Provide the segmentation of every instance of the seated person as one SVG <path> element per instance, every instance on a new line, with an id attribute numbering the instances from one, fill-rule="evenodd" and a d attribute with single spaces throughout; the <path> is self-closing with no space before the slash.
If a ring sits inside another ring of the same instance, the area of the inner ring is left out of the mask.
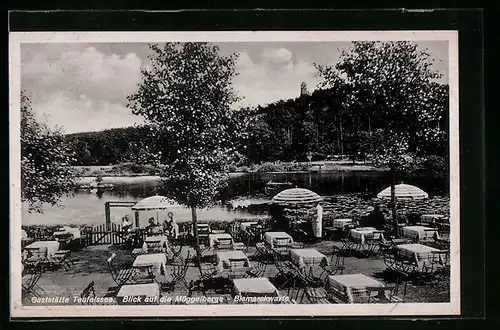
<path id="1" fill-rule="evenodd" d="M 154 236 L 163 234 L 163 230 L 161 226 L 158 226 L 155 222 L 155 220 L 152 216 L 148 221 L 149 223 L 147 227 L 146 226 L 146 231 L 147 235 Z"/>

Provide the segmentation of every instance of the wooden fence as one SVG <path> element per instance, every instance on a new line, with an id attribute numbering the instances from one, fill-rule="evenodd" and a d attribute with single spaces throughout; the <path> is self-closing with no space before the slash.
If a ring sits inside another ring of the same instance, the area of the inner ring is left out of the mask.
<path id="1" fill-rule="evenodd" d="M 98 245 L 117 245 L 126 243 L 129 233 L 122 230 L 122 226 L 117 224 L 111 224 L 110 230 L 106 230 L 106 224 L 95 226 L 90 229 L 86 230 L 82 235 L 85 241 L 85 246 Z M 146 235 L 145 231 L 133 232 L 135 234 L 140 236 L 140 240 L 143 241 Z"/>

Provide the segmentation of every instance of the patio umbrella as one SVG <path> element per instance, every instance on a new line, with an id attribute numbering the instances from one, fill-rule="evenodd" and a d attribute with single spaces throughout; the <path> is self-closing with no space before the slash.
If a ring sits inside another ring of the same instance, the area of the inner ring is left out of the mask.
<path id="1" fill-rule="evenodd" d="M 419 200 L 428 198 L 428 194 L 424 191 L 416 186 L 405 184 L 399 184 L 395 186 L 395 195 L 396 199 L 403 200 Z M 377 194 L 377 198 L 386 199 L 391 199 L 391 187 L 388 187 Z"/>
<path id="2" fill-rule="evenodd" d="M 135 212 L 142 211 L 146 211 L 157 210 L 157 224 L 159 220 L 158 210 L 170 209 L 168 210 L 176 209 L 180 209 L 184 208 L 183 206 L 178 204 L 163 196 L 155 195 L 157 196 L 151 196 L 144 199 L 138 202 L 133 206 L 132 205 L 132 210 L 137 211 Z"/>
<path id="3" fill-rule="evenodd" d="M 298 205 L 316 203 L 320 202 L 324 199 L 314 192 L 310 190 L 301 188 L 293 188 L 287 189 L 282 191 L 273 197 L 273 203 L 284 205 Z"/>

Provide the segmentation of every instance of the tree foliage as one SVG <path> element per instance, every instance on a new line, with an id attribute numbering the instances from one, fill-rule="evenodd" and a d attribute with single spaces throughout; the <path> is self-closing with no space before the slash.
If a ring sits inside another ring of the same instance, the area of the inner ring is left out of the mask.
<path id="1" fill-rule="evenodd" d="M 22 201 L 27 203 L 29 212 L 43 212 L 43 204 L 47 203 L 53 205 L 57 205 L 63 195 L 71 191 L 74 184 L 74 172 L 70 164 L 74 161 L 72 149 L 67 143 L 63 135 L 57 130 L 50 130 L 45 123 L 38 122 L 34 115 L 29 97 L 25 93 L 21 93 L 21 195 Z"/>
<path id="2" fill-rule="evenodd" d="M 154 162 L 162 165 L 161 177 L 165 188 L 164 194 L 182 204 L 195 208 L 203 208 L 211 205 L 222 187 L 226 184 L 226 169 L 236 150 L 234 144 L 240 132 L 239 123 L 234 121 L 230 106 L 238 99 L 232 85 L 232 80 L 236 76 L 235 67 L 236 55 L 222 56 L 217 48 L 207 43 L 168 43 L 162 46 L 150 45 L 151 68 L 142 70 L 142 80 L 137 92 L 129 97 L 129 106 L 134 114 L 143 116 L 155 138 Z"/>
<path id="3" fill-rule="evenodd" d="M 376 129 L 376 134 L 369 134 L 369 138 L 375 139 L 371 144 L 376 162 L 404 166 L 417 158 L 429 154 L 429 145 L 444 144 L 447 140 L 445 118 L 447 114 L 448 89 L 435 82 L 442 75 L 432 68 L 432 60 L 427 50 L 419 50 L 415 44 L 403 41 L 395 42 L 353 42 L 351 49 L 343 52 L 339 62 L 333 66 L 317 66 L 320 75 L 324 78 L 323 87 L 343 85 L 350 91 L 342 105 L 354 121 L 363 122 L 370 119 L 372 127 Z M 367 143 L 364 138 L 356 144 Z"/>

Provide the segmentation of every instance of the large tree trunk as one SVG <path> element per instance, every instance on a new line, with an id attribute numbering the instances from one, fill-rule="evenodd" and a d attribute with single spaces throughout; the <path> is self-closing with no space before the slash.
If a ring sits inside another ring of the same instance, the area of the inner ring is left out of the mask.
<path id="1" fill-rule="evenodd" d="M 196 257 L 200 274 L 202 273 L 201 266 L 201 252 L 199 246 L 199 241 L 197 223 L 197 216 L 196 209 L 195 207 L 191 207 L 192 218 L 193 228 L 193 232 L 195 240 L 195 247 Z"/>
<path id="2" fill-rule="evenodd" d="M 399 232 L 398 227 L 399 229 L 398 223 L 396 207 L 395 187 L 396 181 L 396 168 L 395 164 L 391 164 L 390 166 L 390 170 L 392 178 L 391 183 L 391 207 L 393 222 L 394 230 L 394 234 L 397 239 L 399 236 Z"/>

